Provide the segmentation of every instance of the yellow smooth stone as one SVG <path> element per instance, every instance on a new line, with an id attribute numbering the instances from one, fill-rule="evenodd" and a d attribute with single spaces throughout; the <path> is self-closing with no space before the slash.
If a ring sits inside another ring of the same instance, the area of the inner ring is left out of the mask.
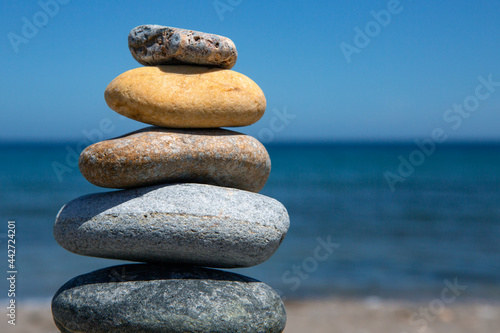
<path id="1" fill-rule="evenodd" d="M 113 80 L 105 90 L 105 100 L 111 109 L 129 118 L 145 123 L 164 127 L 183 128 L 206 128 L 244 126 L 251 125 L 260 119 L 264 113 L 266 106 L 266 100 L 264 94 L 257 84 L 245 75 L 231 70 L 193 66 L 150 66 L 138 68 L 125 72 Z"/>

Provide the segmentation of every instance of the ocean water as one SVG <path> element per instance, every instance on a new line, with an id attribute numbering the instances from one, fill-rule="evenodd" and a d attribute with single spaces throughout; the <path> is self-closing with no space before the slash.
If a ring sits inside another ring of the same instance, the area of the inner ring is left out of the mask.
<path id="1" fill-rule="evenodd" d="M 412 298 L 439 296 L 448 281 L 465 287 L 461 298 L 500 299 L 500 145 L 455 145 L 441 146 L 409 175 L 391 189 L 383 175 L 388 171 L 397 174 L 400 155 L 407 160 L 416 145 L 336 145 L 271 145 L 267 147 L 272 160 L 273 168 L 270 178 L 262 193 L 280 200 L 290 212 L 291 228 L 281 247 L 269 261 L 255 267 L 233 271 L 262 280 L 278 290 L 284 298 L 343 296 L 370 296 Z M 123 262 L 74 255 L 59 247 L 53 238 L 52 227 L 57 212 L 65 203 L 81 195 L 105 190 L 92 185 L 83 178 L 75 165 L 74 151 L 82 148 L 73 143 L 52 145 L 6 144 L 0 146 L 0 267 L 7 277 L 8 264 L 6 238 L 8 220 L 16 220 L 16 261 L 17 277 L 16 296 L 21 299 L 48 299 L 67 281 L 74 276 Z M 5 278 L 1 280 L 0 298 L 7 298 L 8 285 Z M 53 167 L 54 163 L 65 166 L 64 173 L 58 177 Z"/>

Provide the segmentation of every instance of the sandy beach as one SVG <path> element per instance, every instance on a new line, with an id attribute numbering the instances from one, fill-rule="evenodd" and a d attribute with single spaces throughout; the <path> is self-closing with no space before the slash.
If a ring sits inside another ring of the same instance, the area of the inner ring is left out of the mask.
<path id="1" fill-rule="evenodd" d="M 342 299 L 336 299 L 311 301 L 292 301 L 286 302 L 288 317 L 285 333 L 328 333 L 332 332 L 353 333 L 464 333 L 497 333 L 500 328 L 500 304 L 489 303 L 482 301 L 454 304 L 444 307 L 436 307 L 437 303 L 425 302 L 411 302 L 382 300 L 377 298 L 367 298 L 362 300 Z M 5 318 L 0 324 L 0 332 L 33 333 L 54 333 L 59 332 L 53 323 L 50 310 L 50 304 L 39 304 L 21 305 L 18 310 L 16 326 L 9 325 Z"/>

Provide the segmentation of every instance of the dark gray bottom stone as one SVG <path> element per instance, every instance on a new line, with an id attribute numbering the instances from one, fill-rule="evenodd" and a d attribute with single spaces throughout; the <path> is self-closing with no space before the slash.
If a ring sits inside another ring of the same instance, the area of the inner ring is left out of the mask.
<path id="1" fill-rule="evenodd" d="M 237 274 L 216 270 L 184 266 L 166 266 L 143 264 L 110 267 L 79 276 L 71 280 L 61 287 L 52 300 L 52 310 L 55 323 L 62 333 L 73 332 L 95 333 L 100 332 L 238 332 L 283 332 L 286 321 L 286 314 L 284 306 L 279 296 L 272 288 L 257 280 Z"/>

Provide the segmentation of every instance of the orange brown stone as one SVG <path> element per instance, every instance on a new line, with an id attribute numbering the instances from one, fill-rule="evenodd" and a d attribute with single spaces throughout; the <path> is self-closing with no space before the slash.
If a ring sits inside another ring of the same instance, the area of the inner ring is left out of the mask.
<path id="1" fill-rule="evenodd" d="M 263 188 L 270 174 L 271 162 L 268 153 L 262 144 L 253 137 L 232 131 L 220 129 L 201 129 L 185 130 L 150 127 L 118 138 L 103 141 L 87 147 L 81 154 L 79 160 L 80 171 L 87 180 L 98 186 L 110 188 L 128 188 L 167 183 L 202 183 L 257 192 Z"/>

